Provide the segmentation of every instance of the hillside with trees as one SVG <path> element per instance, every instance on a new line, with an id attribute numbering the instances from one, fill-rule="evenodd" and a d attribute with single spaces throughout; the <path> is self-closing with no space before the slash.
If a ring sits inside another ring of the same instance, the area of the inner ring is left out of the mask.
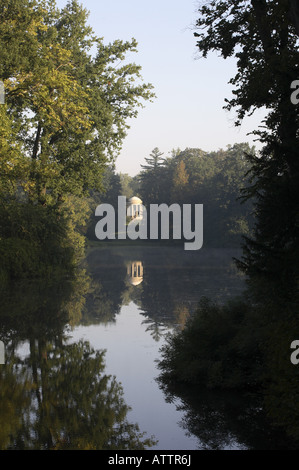
<path id="1" fill-rule="evenodd" d="M 172 150 L 167 157 L 158 148 L 154 148 L 150 155 L 145 158 L 145 164 L 141 166 L 141 170 L 134 178 L 127 175 L 117 174 L 112 168 L 105 174 L 104 183 L 104 191 L 95 197 L 95 205 L 102 202 L 111 204 L 117 209 L 117 195 L 124 195 L 128 199 L 134 195 L 141 198 L 145 207 L 149 210 L 151 204 L 166 204 L 170 206 L 174 204 L 190 204 L 192 208 L 197 204 L 204 204 L 204 246 L 211 247 L 240 247 L 242 236 L 248 236 L 251 232 L 253 223 L 252 210 L 252 202 L 243 203 L 240 199 L 241 193 L 250 184 L 247 174 L 251 166 L 245 155 L 253 155 L 255 150 L 246 143 L 227 146 L 226 150 L 221 149 L 213 152 L 207 152 L 197 148 L 187 148 L 183 150 Z M 93 216 L 89 224 L 88 237 L 95 241 L 94 229 L 97 219 Z"/>

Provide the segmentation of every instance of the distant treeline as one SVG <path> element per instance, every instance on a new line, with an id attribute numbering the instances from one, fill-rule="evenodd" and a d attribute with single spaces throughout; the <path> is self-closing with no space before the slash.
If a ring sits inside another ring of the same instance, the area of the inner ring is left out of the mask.
<path id="1" fill-rule="evenodd" d="M 254 148 L 250 147 L 248 143 L 240 143 L 214 152 L 206 152 L 198 148 L 190 148 L 173 150 L 166 157 L 158 148 L 154 148 L 150 155 L 145 159 L 145 164 L 141 166 L 141 170 L 136 176 L 132 177 L 127 174 L 117 174 L 112 167 L 108 168 L 105 174 L 103 192 L 91 194 L 96 206 L 101 203 L 109 203 L 117 209 L 118 195 L 124 195 L 128 199 L 133 196 L 139 196 L 147 209 L 151 204 L 204 204 L 204 245 L 221 247 L 234 246 L 240 246 L 242 235 L 249 235 L 253 219 L 251 214 L 252 204 L 241 200 L 242 190 L 248 186 L 247 172 L 251 168 L 246 155 L 254 154 Z M 97 218 L 93 215 L 89 224 L 88 238 L 92 240 L 96 239 L 94 231 Z"/>

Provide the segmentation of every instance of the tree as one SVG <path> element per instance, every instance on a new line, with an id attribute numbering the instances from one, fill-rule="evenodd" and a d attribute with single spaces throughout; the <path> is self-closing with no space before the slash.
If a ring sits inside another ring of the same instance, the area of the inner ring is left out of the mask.
<path id="1" fill-rule="evenodd" d="M 180 160 L 178 163 L 174 172 L 172 184 L 172 199 L 179 203 L 184 203 L 186 199 L 186 194 L 188 187 L 189 176 L 186 170 L 186 166 L 183 160 Z"/>
<path id="2" fill-rule="evenodd" d="M 12 224 L 8 227 L 0 227 L 1 253 L 5 253 L 5 265 L 22 266 L 22 270 L 10 270 L 11 275 L 19 277 L 37 267 L 41 262 L 33 263 L 33 253 L 47 252 L 48 248 L 35 226 L 43 227 L 42 231 L 57 234 L 59 249 L 79 249 L 78 253 L 70 258 L 75 259 L 82 250 L 84 242 L 77 229 L 82 233 L 89 211 L 88 202 L 76 198 L 88 197 L 91 191 L 101 190 L 106 167 L 113 164 L 118 154 L 128 127 L 127 119 L 137 117 L 137 112 L 143 101 L 153 98 L 152 85 L 143 83 L 140 66 L 125 62 L 127 52 L 136 52 L 137 44 L 135 39 L 125 42 L 118 40 L 105 46 L 102 38 L 96 37 L 87 23 L 88 13 L 76 0 L 70 0 L 64 8 L 59 11 L 54 0 L 4 0 L 0 6 L 0 47 L 1 51 L 0 78 L 5 84 L 5 104 L 0 107 L 0 196 L 4 212 Z M 29 212 L 33 225 L 22 223 Z M 64 231 L 67 241 L 60 236 Z M 31 208 L 24 207 L 29 201 Z M 48 228 L 46 222 L 49 217 L 50 222 Z M 56 231 L 54 227 L 56 218 L 57 224 Z"/>
<path id="3" fill-rule="evenodd" d="M 120 173 L 119 178 L 120 178 L 121 188 L 122 195 L 126 196 L 128 199 L 135 195 L 131 186 L 132 181 L 132 177 L 129 174 L 125 173 Z"/>
<path id="4" fill-rule="evenodd" d="M 159 168 L 163 165 L 163 159 L 161 158 L 164 153 L 160 151 L 156 146 L 152 151 L 149 157 L 145 157 L 146 165 L 141 165 L 142 170 L 147 171 L 153 172 L 157 172 Z"/>
<path id="5" fill-rule="evenodd" d="M 296 263 L 298 256 L 298 231 L 297 206 L 299 186 L 298 133 L 299 109 L 290 102 L 290 84 L 297 77 L 299 60 L 298 37 L 294 24 L 290 21 L 290 15 L 295 13 L 294 3 L 287 0 L 276 1 L 264 0 L 238 1 L 232 0 L 226 1 L 214 0 L 199 7 L 200 17 L 197 22 L 198 32 L 194 33 L 198 39 L 197 46 L 205 58 L 209 51 L 219 51 L 224 59 L 233 56 L 237 59 L 237 74 L 229 81 L 234 87 L 232 100 L 226 100 L 228 109 L 237 108 L 237 126 L 246 115 L 250 115 L 257 109 L 263 108 L 267 113 L 263 123 L 263 128 L 254 131 L 264 146 L 259 155 L 249 157 L 252 164 L 251 177 L 251 186 L 244 193 L 245 197 L 255 199 L 256 226 L 253 237 L 245 240 L 243 260 L 238 264 L 252 279 L 255 286 L 260 285 L 265 289 L 262 280 L 273 286 L 272 282 L 275 278 L 277 283 L 276 293 L 297 292 L 298 267 Z M 282 286 L 288 286 L 285 291 Z"/>
<path id="6" fill-rule="evenodd" d="M 248 201 L 241 204 L 240 199 L 240 191 L 250 183 L 245 174 L 250 170 L 250 163 L 243 155 L 254 155 L 255 149 L 247 143 L 241 143 L 230 146 L 225 150 L 221 149 L 209 153 L 197 148 L 187 148 L 183 151 L 179 150 L 171 151 L 171 156 L 164 159 L 158 156 L 159 152 L 155 151 L 155 158 L 147 158 L 147 165 L 142 165 L 145 169 L 135 177 L 140 180 L 140 187 L 135 189 L 134 194 L 140 193 L 146 205 L 150 203 L 181 204 L 204 204 L 204 236 L 205 246 L 240 246 L 242 235 L 249 235 L 252 224 L 252 203 Z"/>
<path id="7" fill-rule="evenodd" d="M 163 154 L 156 146 L 152 151 L 149 157 L 145 157 L 146 164 L 141 165 L 142 170 L 139 176 L 140 180 L 140 187 L 141 195 L 144 200 L 146 204 L 152 204 L 162 202 L 159 200 L 160 190 L 162 185 L 166 183 L 161 179 L 161 170 L 164 166 L 164 159 L 162 158 Z"/>
<path id="8" fill-rule="evenodd" d="M 14 129 L 12 120 L 7 113 L 7 105 L 3 103 L 0 107 L 0 196 L 4 194 L 7 196 L 15 194 L 17 190 L 17 182 L 20 181 L 26 186 L 28 180 L 29 168 L 28 162 L 23 157 L 20 150 L 20 146 L 16 144 L 16 134 Z"/>
<path id="9" fill-rule="evenodd" d="M 291 0 L 212 0 L 201 5 L 196 34 L 198 47 L 204 58 L 211 51 L 219 51 L 223 58 L 236 57 L 237 74 L 229 81 L 234 87 L 232 100 L 226 100 L 228 109 L 237 109 L 237 126 L 246 115 L 252 114 L 256 109 L 265 109 L 266 116 L 261 127 L 253 132 L 264 146 L 258 154 L 242 149 L 251 166 L 246 173 L 250 183 L 242 192 L 244 199 L 253 201 L 255 223 L 252 236 L 245 237 L 242 259 L 237 264 L 247 275 L 250 287 L 241 298 L 220 306 L 204 301 L 185 329 L 183 333 L 171 339 L 164 349 L 164 358 L 161 364 L 162 371 L 172 380 L 194 381 L 214 388 L 241 387 L 247 390 L 257 390 L 262 398 L 261 409 L 265 410 L 268 419 L 293 439 L 298 448 L 298 390 L 297 371 L 292 367 L 289 352 L 298 323 L 299 239 L 298 203 L 299 197 L 299 179 L 298 140 L 299 108 L 292 104 L 290 86 L 298 74 L 299 53 L 296 23 L 298 3 Z M 231 165 L 224 165 L 217 179 L 220 184 L 227 183 L 231 186 L 233 173 Z M 221 346 L 217 353 L 217 344 Z"/>
<path id="10" fill-rule="evenodd" d="M 250 223 L 250 203 L 242 204 L 239 199 L 241 189 L 247 186 L 249 180 L 244 176 L 251 166 L 244 157 L 244 153 L 253 154 L 255 150 L 245 143 L 228 146 L 227 150 L 221 149 L 210 153 L 194 148 L 187 148 L 166 162 L 170 175 L 169 179 L 173 181 L 171 201 L 183 204 L 204 204 L 204 240 L 205 246 L 240 246 L 241 235 L 248 235 Z"/>
<path id="11" fill-rule="evenodd" d="M 134 64 L 122 64 L 128 52 L 136 52 L 137 43 L 134 39 L 130 42 L 117 41 L 105 46 L 103 40 L 95 36 L 87 23 L 88 13 L 74 0 L 68 2 L 67 6 L 60 11 L 56 7 L 54 1 L 30 1 L 8 0 L 1 3 L 0 14 L 1 21 L 0 34 L 1 50 L 5 51 L 0 70 L 0 76 L 4 79 L 8 110 L 17 131 L 17 141 L 21 145 L 24 157 L 30 158 L 30 199 L 42 204 L 53 205 L 61 203 L 67 193 L 82 195 L 86 190 L 99 187 L 105 164 L 115 160 L 126 132 L 128 118 L 136 117 L 142 99 L 152 99 L 151 85 L 141 83 L 140 67 Z M 95 56 L 90 55 L 93 47 L 97 49 Z"/>
<path id="12" fill-rule="evenodd" d="M 227 109 L 238 108 L 238 125 L 243 117 L 263 107 L 267 112 L 263 128 L 254 131 L 264 146 L 259 154 L 251 154 L 244 149 L 244 154 L 251 165 L 246 175 L 250 177 L 250 184 L 243 192 L 244 199 L 253 201 L 255 220 L 253 235 L 245 238 L 242 258 L 237 264 L 248 276 L 250 289 L 244 293 L 241 302 L 237 299 L 223 307 L 204 302 L 183 333 L 173 338 L 163 349 L 164 358 L 160 365 L 166 379 L 199 382 L 215 388 L 244 387 L 247 391 L 251 384 L 262 398 L 261 406 L 270 422 L 287 434 L 291 441 L 286 443 L 286 447 L 298 446 L 298 382 L 296 378 L 296 371 L 290 362 L 290 346 L 298 325 L 299 239 L 298 202 L 299 198 L 298 123 L 298 108 L 290 102 L 290 86 L 298 71 L 298 34 L 294 20 L 295 2 L 284 0 L 219 1 L 213 0 L 200 7 L 201 16 L 197 24 L 200 32 L 195 34 L 199 38 L 198 46 L 204 57 L 212 50 L 220 51 L 224 58 L 234 56 L 237 60 L 237 72 L 231 82 L 236 88 L 232 91 L 234 96 L 227 104 Z M 233 173 L 228 167 L 224 173 L 229 182 Z M 221 352 L 217 354 L 217 344 L 221 344 Z M 199 352 L 198 345 L 204 347 Z"/>
<path id="13" fill-rule="evenodd" d="M 115 208 L 117 215 L 118 211 L 118 197 L 124 194 L 123 191 L 123 187 L 121 179 L 121 175 L 116 174 L 114 165 L 110 165 L 105 168 L 101 181 L 102 183 L 101 189 L 96 191 L 90 190 L 90 205 L 92 209 L 92 213 L 89 218 L 86 236 L 91 240 L 97 240 L 95 233 L 95 228 L 97 221 L 95 214 L 94 208 L 101 204 L 105 203 L 110 204 Z"/>

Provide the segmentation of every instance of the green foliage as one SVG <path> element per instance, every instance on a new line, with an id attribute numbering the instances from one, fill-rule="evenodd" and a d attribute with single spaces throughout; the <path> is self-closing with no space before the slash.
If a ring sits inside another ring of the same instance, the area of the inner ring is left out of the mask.
<path id="1" fill-rule="evenodd" d="M 6 450 L 143 450 L 152 446 L 156 442 L 151 438 L 146 438 L 137 425 L 128 421 L 127 415 L 130 409 L 123 400 L 123 389 L 116 379 L 105 374 L 104 351 L 94 351 L 88 343 L 69 344 L 62 347 L 50 345 L 39 339 L 39 352 L 31 342 L 29 365 L 19 364 L 17 368 L 13 357 L 9 367 L 0 371 L 1 394 L 0 415 L 5 421 L 0 434 L 0 449 Z M 34 371 L 30 376 L 27 372 L 29 367 Z M 31 413 L 34 408 L 37 412 Z"/>
<path id="2" fill-rule="evenodd" d="M 133 190 L 132 185 L 133 178 L 127 174 L 121 173 L 119 175 L 121 186 L 121 193 L 124 197 L 125 195 L 127 199 L 130 199 L 132 196 L 137 195 Z"/>
<path id="3" fill-rule="evenodd" d="M 0 449 L 5 450 L 9 446 L 12 435 L 16 435 L 22 425 L 23 408 L 29 406 L 28 392 L 31 388 L 31 384 L 26 376 L 25 370 L 16 372 L 14 368 L 14 363 L 9 364 L 6 364 L 5 368 L 1 366 L 0 375 L 0 415 L 1 419 L 0 436 Z"/>
<path id="4" fill-rule="evenodd" d="M 118 196 L 124 195 L 121 175 L 116 174 L 115 170 L 114 165 L 110 165 L 105 168 L 103 173 L 101 185 L 101 189 L 95 191 L 91 190 L 89 200 L 88 198 L 89 203 L 90 211 L 87 223 L 87 227 L 85 235 L 90 240 L 97 240 L 95 233 L 95 227 L 97 222 L 97 218 L 95 216 L 95 210 L 98 205 L 105 203 L 110 204 L 114 207 L 117 213 L 118 201 Z"/>
<path id="5" fill-rule="evenodd" d="M 225 58 L 233 56 L 237 59 L 237 73 L 230 83 L 235 86 L 232 99 L 227 102 L 227 109 L 237 108 L 238 115 L 237 126 L 245 116 L 262 107 L 267 112 L 262 129 L 254 131 L 264 146 L 259 154 L 251 153 L 246 156 L 250 165 L 248 174 L 249 184 L 242 191 L 244 199 L 253 201 L 255 220 L 253 233 L 245 238 L 242 259 L 238 261 L 239 268 L 248 275 L 248 296 L 242 304 L 229 305 L 219 308 L 210 304 L 202 305 L 198 313 L 183 332 L 170 340 L 169 345 L 165 349 L 161 367 L 166 379 L 193 381 L 217 388 L 233 388 L 254 386 L 262 394 L 264 407 L 269 418 L 298 442 L 298 370 L 293 368 L 289 358 L 290 345 L 298 328 L 299 232 L 298 210 L 299 190 L 298 132 L 299 108 L 290 102 L 290 86 L 292 81 L 298 78 L 298 9 L 293 1 L 285 0 L 280 1 L 254 0 L 250 2 L 214 0 L 199 7 L 200 16 L 197 23 L 198 47 L 204 58 L 211 51 L 217 51 Z"/>
<path id="6" fill-rule="evenodd" d="M 241 236 L 249 236 L 252 225 L 252 203 L 248 202 L 241 203 L 242 190 L 250 183 L 247 174 L 251 167 L 247 155 L 254 155 L 255 150 L 245 143 L 229 146 L 225 150 L 220 150 L 209 153 L 199 149 L 190 149 L 173 151 L 171 157 L 163 158 L 163 153 L 156 147 L 142 166 L 142 171 L 133 178 L 126 174 L 115 175 L 113 167 L 106 171 L 104 175 L 102 191 L 92 194 L 94 207 L 101 203 L 110 203 L 117 209 L 117 197 L 123 195 L 129 198 L 135 195 L 140 196 L 146 208 L 151 204 L 204 204 L 204 246 L 231 247 L 238 247 L 241 243 Z M 95 216 L 89 223 L 88 238 L 94 239 Z"/>
<path id="7" fill-rule="evenodd" d="M 76 264 L 76 246 L 71 238 L 71 233 L 67 220 L 60 214 L 55 211 L 43 206 L 14 203 L 13 202 L 4 206 L 0 206 L 0 239 L 1 273 L 2 277 L 10 279 L 18 279 L 24 277 L 38 277 L 49 276 L 56 272 L 66 273 L 73 270 Z"/>
<path id="8" fill-rule="evenodd" d="M 137 117 L 137 110 L 142 101 L 153 98 L 151 85 L 143 84 L 139 66 L 132 64 L 124 64 L 127 52 L 136 52 L 137 41 L 125 42 L 117 40 L 113 44 L 104 45 L 103 40 L 95 36 L 87 23 L 88 13 L 74 0 L 60 11 L 55 8 L 54 2 L 20 2 L 16 0 L 8 0 L 2 4 L 0 11 L 1 22 L 0 35 L 1 50 L 5 51 L 0 70 L 0 75 L 4 80 L 6 92 L 7 111 L 13 121 L 17 139 L 25 155 L 31 159 L 30 186 L 28 193 L 31 199 L 53 205 L 60 201 L 62 196 L 69 193 L 80 195 L 88 189 L 99 188 L 105 162 L 114 160 L 118 153 L 127 129 L 127 119 Z M 11 38 L 13 43 L 12 54 L 22 53 L 24 58 L 15 61 L 10 60 Z M 92 56 L 94 48 L 97 52 Z"/>
<path id="9" fill-rule="evenodd" d="M 21 146 L 17 142 L 17 133 L 13 123 L 13 119 L 8 114 L 6 104 L 1 104 L 0 107 L 0 198 L 13 197 L 15 194 L 20 192 L 20 188 L 24 188 L 25 192 L 30 190 L 29 176 L 30 168 L 30 164 L 29 160 L 24 158 L 21 151 Z"/>
<path id="10" fill-rule="evenodd" d="M 65 450 L 144 449 L 150 447 L 155 443 L 153 439 L 144 435 L 136 424 L 130 422 L 128 414 L 130 410 L 124 399 L 122 386 L 115 378 L 105 373 L 105 350 L 96 351 L 86 342 L 72 343 L 69 336 L 70 328 L 80 324 L 85 307 L 85 299 L 94 291 L 90 279 L 83 270 L 71 277 L 51 275 L 50 279 L 14 282 L 1 289 L 0 319 L 0 338 L 5 344 L 7 365 L 0 368 L 0 420 L 2 424 L 0 432 L 0 450 Z M 19 346 L 28 345 L 28 353 L 23 357 L 19 353 Z"/>
<path id="11" fill-rule="evenodd" d="M 137 111 L 144 101 L 153 99 L 152 85 L 143 83 L 140 66 L 126 61 L 127 54 L 137 50 L 136 39 L 124 42 L 119 40 L 105 46 L 102 38 L 97 38 L 87 23 L 88 13 L 76 0 L 69 1 L 60 11 L 54 1 L 16 0 L 6 0 L 0 4 L 0 48 L 1 52 L 0 77 L 5 86 L 5 104 L 0 107 L 0 198 L 4 215 L 0 237 L 0 249 L 3 256 L 1 276 L 43 275 L 46 265 L 50 269 L 51 260 L 56 267 L 67 268 L 81 254 L 84 247 L 85 220 L 90 210 L 88 197 L 91 191 L 102 190 L 102 178 L 108 163 L 113 163 L 118 154 L 128 126 L 127 120 L 137 116 Z"/>
<path id="12" fill-rule="evenodd" d="M 289 13 L 289 0 L 282 0 L 278 2 L 265 0 L 255 0 L 248 2 L 230 0 L 226 1 L 216 0 L 199 7 L 199 15 L 196 25 L 197 46 L 202 57 L 206 57 L 212 51 L 218 51 L 224 59 L 234 56 L 237 60 L 237 74 L 229 81 L 235 87 L 232 100 L 227 100 L 227 109 L 237 108 L 238 112 L 237 126 L 246 114 L 252 114 L 256 109 L 263 108 L 270 110 L 266 123 L 270 123 L 273 116 L 278 117 L 277 112 L 283 100 L 290 115 L 283 125 L 291 124 L 295 125 L 297 112 L 290 102 L 290 85 L 298 68 L 298 58 L 297 37 L 294 27 L 291 23 Z"/>
<path id="13" fill-rule="evenodd" d="M 162 188 L 165 183 L 161 176 L 161 169 L 163 169 L 164 165 L 163 153 L 157 148 L 154 148 L 149 157 L 145 157 L 146 164 L 141 166 L 142 170 L 139 175 L 139 179 L 141 183 L 140 190 L 141 196 L 144 201 L 146 205 L 159 203 L 159 201 Z"/>
<path id="14" fill-rule="evenodd" d="M 254 387 L 261 382 L 263 374 L 261 363 L 261 352 L 259 347 L 260 331 L 255 323 L 256 319 L 249 304 L 242 300 L 235 300 L 223 305 L 213 304 L 209 299 L 202 299 L 199 306 L 197 313 L 188 320 L 184 329 L 180 332 L 168 338 L 168 343 L 162 349 L 162 359 L 158 365 L 162 372 L 161 378 L 167 381 L 182 382 L 193 384 L 199 384 L 209 388 L 229 389 Z"/>
<path id="15" fill-rule="evenodd" d="M 48 450 L 72 450 L 143 449 L 151 444 L 151 439 L 144 439 L 137 425 L 130 424 L 127 419 L 129 408 L 124 401 L 122 388 L 115 378 L 105 375 L 104 351 L 93 351 L 88 343 L 78 342 L 80 343 L 64 346 L 62 350 L 47 348 L 48 359 L 46 363 L 41 360 L 42 372 L 47 378 L 47 388 L 42 389 L 44 393 L 40 409 L 41 419 L 36 422 L 36 434 L 40 437 L 38 445 L 45 445 Z M 48 434 L 52 435 L 49 441 Z"/>
<path id="16" fill-rule="evenodd" d="M 142 171 L 137 177 L 140 183 L 138 190 L 145 205 L 153 203 L 204 204 L 204 246 L 240 246 L 242 236 L 251 234 L 252 218 L 251 214 L 252 206 L 249 202 L 242 204 L 240 200 L 243 191 L 250 183 L 247 174 L 251 166 L 247 159 L 247 155 L 254 155 L 255 149 L 244 143 L 230 146 L 225 150 L 220 150 L 209 153 L 199 149 L 187 148 L 183 151 L 173 151 L 171 157 L 164 159 L 157 148 L 153 151 Z"/>
<path id="17" fill-rule="evenodd" d="M 176 166 L 175 170 L 174 170 L 172 186 L 172 199 L 177 201 L 179 203 L 184 203 L 188 189 L 189 176 L 186 170 L 186 166 L 184 162 L 184 160 L 180 160 Z"/>
<path id="18" fill-rule="evenodd" d="M 269 282 L 269 291 L 275 278 L 281 287 L 277 292 L 284 292 L 284 286 L 290 282 L 290 294 L 293 298 L 297 289 L 298 271 L 298 240 L 299 226 L 298 221 L 299 179 L 298 140 L 299 108 L 290 102 L 290 88 L 292 81 L 298 78 L 298 36 L 296 28 L 298 13 L 293 2 L 286 0 L 278 2 L 262 0 L 254 0 L 247 2 L 229 0 L 231 1 L 215 1 L 200 7 L 200 17 L 197 23 L 198 30 L 195 34 L 198 39 L 197 45 L 204 58 L 211 51 L 219 51 L 223 58 L 234 56 L 237 60 L 237 72 L 230 82 L 234 85 L 233 98 L 227 104 L 228 109 L 236 108 L 238 112 L 237 126 L 244 116 L 262 108 L 267 113 L 261 128 L 254 131 L 264 146 L 260 154 L 248 156 L 251 164 L 250 183 L 244 192 L 245 198 L 254 198 L 254 208 L 256 220 L 254 232 L 251 237 L 247 237 L 244 247 L 244 256 L 239 266 L 249 277 L 253 290 L 261 283 Z M 261 297 L 262 292 L 257 289 L 256 294 Z"/>

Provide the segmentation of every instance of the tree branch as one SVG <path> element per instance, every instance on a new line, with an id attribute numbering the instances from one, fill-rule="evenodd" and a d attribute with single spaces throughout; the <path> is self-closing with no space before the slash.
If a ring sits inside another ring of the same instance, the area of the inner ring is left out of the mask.
<path id="1" fill-rule="evenodd" d="M 36 136 L 33 148 L 32 159 L 35 160 L 36 160 L 38 151 L 39 143 L 41 135 L 41 126 L 39 123 Z"/>
<path id="2" fill-rule="evenodd" d="M 264 0 L 250 0 L 254 11 L 256 22 L 263 47 L 266 61 L 268 62 L 276 55 L 270 30 L 269 26 L 269 22 L 267 16 L 267 6 Z"/>

